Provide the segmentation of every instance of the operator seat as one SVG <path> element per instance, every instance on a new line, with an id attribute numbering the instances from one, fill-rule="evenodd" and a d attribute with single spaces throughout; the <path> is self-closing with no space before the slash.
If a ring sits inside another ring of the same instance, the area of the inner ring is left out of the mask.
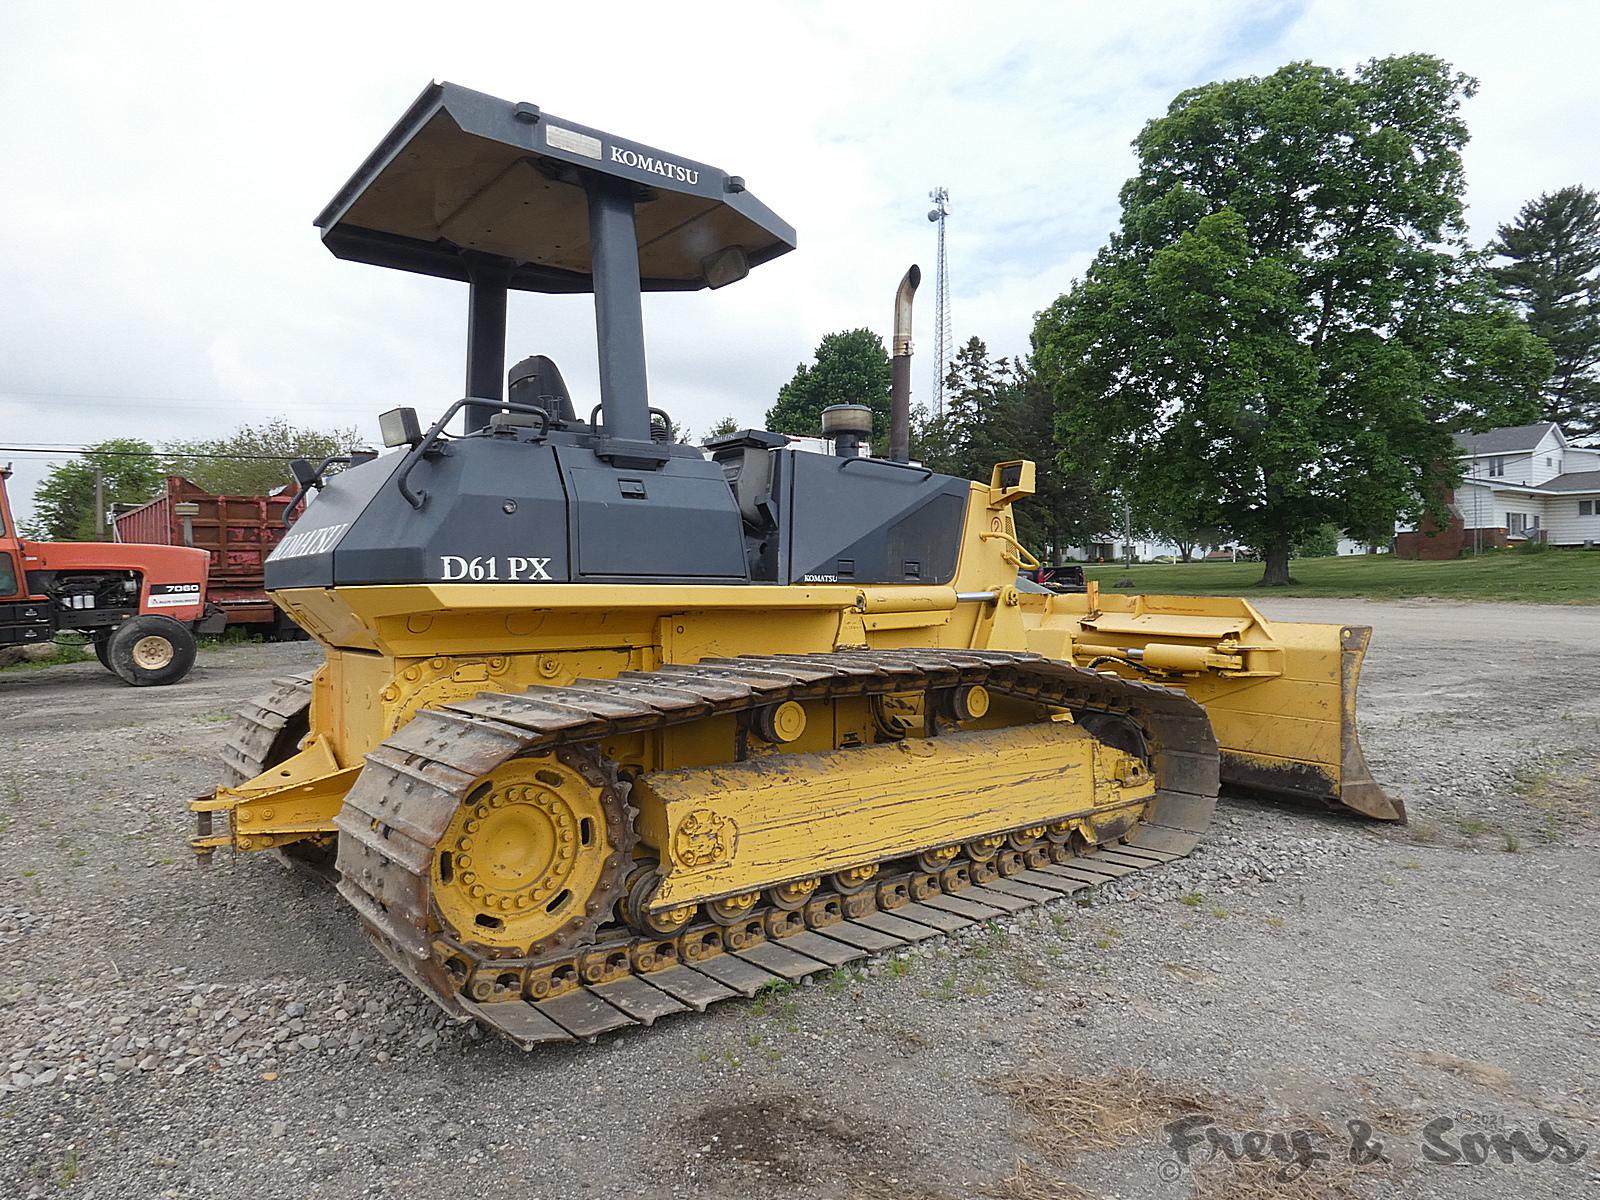
<path id="1" fill-rule="evenodd" d="M 513 402 L 527 404 L 542 408 L 549 414 L 552 425 L 566 425 L 576 423 L 576 413 L 565 381 L 553 360 L 544 355 L 532 355 L 516 363 L 508 372 L 508 399 Z"/>

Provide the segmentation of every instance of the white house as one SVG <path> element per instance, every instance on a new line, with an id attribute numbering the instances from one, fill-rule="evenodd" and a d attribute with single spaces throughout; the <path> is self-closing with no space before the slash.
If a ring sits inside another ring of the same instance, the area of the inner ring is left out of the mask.
<path id="1" fill-rule="evenodd" d="M 1463 531 L 1499 531 L 1491 537 L 1498 544 L 1538 540 L 1561 546 L 1600 544 L 1600 450 L 1572 444 L 1556 423 L 1542 422 L 1530 425 L 1491 430 L 1480 434 L 1457 434 L 1455 439 L 1463 454 L 1465 477 L 1454 495 L 1453 509 L 1460 515 Z"/>

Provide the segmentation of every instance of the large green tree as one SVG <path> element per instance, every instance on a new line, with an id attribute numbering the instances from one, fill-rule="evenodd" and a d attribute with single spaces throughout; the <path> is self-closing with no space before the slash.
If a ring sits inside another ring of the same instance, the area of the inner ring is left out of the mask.
<path id="1" fill-rule="evenodd" d="M 868 329 L 862 328 L 827 334 L 816 347 L 812 364 L 799 364 L 792 379 L 781 387 L 776 400 L 765 416 L 767 429 L 786 434 L 816 436 L 821 432 L 821 410 L 834 404 L 865 404 L 872 408 L 874 415 L 873 446 L 881 452 L 887 445 L 891 372 L 889 358 L 880 336 Z"/>
<path id="2" fill-rule="evenodd" d="M 1124 489 L 1138 507 L 1170 512 L 1188 497 L 1196 527 L 1216 524 L 1263 551 L 1266 585 L 1287 583 L 1290 547 L 1326 523 L 1347 529 L 1378 527 L 1438 497 L 1457 472 L 1451 428 L 1527 417 L 1529 398 L 1550 371 L 1550 353 L 1494 295 L 1464 241 L 1461 105 L 1476 83 L 1430 55 L 1371 60 L 1351 73 L 1295 62 L 1268 76 L 1210 84 L 1183 92 L 1135 140 L 1139 172 L 1121 189 L 1122 223 L 1081 281 L 1037 318 L 1033 362 L 1056 398 L 1064 463 Z"/>
<path id="3" fill-rule="evenodd" d="M 1496 266 L 1492 272 L 1501 294 L 1524 314 L 1531 329 L 1551 347 L 1556 366 L 1544 390 L 1544 419 L 1560 422 L 1572 433 L 1600 430 L 1600 193 L 1574 184 L 1524 204 L 1515 220 L 1501 225 L 1488 251 L 1509 260 Z"/>
<path id="4" fill-rule="evenodd" d="M 114 504 L 143 504 L 160 491 L 165 473 L 149 442 L 137 439 L 110 439 L 91 446 L 77 458 L 51 467 L 34 494 L 34 519 L 28 524 L 28 535 L 46 540 L 69 541 L 110 541 L 110 531 L 98 526 L 95 515 L 96 475 L 100 477 L 105 512 L 110 512 Z"/>
<path id="5" fill-rule="evenodd" d="M 990 357 L 986 343 L 974 336 L 958 350 L 946 377 L 946 407 L 942 418 L 930 418 L 922 413 L 914 428 L 913 456 L 938 471 L 984 482 L 997 462 L 1028 458 L 1036 463 L 1036 494 L 1013 507 L 1020 540 L 1046 561 L 1058 561 L 1070 546 L 1084 544 L 1104 533 L 1112 521 L 1106 503 L 1084 475 L 1061 469 L 1055 438 L 1053 399 L 1024 362 Z"/>
<path id="6" fill-rule="evenodd" d="M 247 425 L 224 437 L 174 441 L 165 446 L 170 472 L 182 476 L 213 494 L 264 495 L 294 482 L 288 464 L 293 458 L 304 458 L 318 464 L 322 459 L 362 447 L 364 440 L 355 428 L 324 430 L 299 427 L 280 417 L 255 426 Z"/>

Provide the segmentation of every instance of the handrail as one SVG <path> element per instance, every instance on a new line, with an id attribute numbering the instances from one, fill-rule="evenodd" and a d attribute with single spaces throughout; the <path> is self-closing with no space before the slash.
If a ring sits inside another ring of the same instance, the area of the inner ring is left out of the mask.
<path id="1" fill-rule="evenodd" d="M 920 471 L 924 479 L 933 477 L 934 473 L 931 469 L 919 464 L 903 463 L 887 459 L 863 456 L 841 459 L 841 470 L 853 464 L 869 463 L 902 470 Z"/>
<path id="2" fill-rule="evenodd" d="M 980 532 L 980 540 L 1001 539 L 1016 551 L 1015 555 L 1003 552 L 1003 559 L 1025 569 L 1032 570 L 1038 569 L 1042 564 L 1013 536 L 1002 531 Z"/>
<path id="3" fill-rule="evenodd" d="M 469 406 L 490 407 L 533 415 L 540 419 L 540 437 L 549 434 L 550 414 L 543 407 L 517 402 L 480 398 L 464 397 L 451 404 L 417 444 L 411 448 L 396 475 L 396 484 L 402 495 L 414 509 L 423 508 L 428 494 L 425 489 L 414 492 L 409 488 L 407 481 L 413 469 L 424 457 L 436 451 L 436 443 L 445 426 L 462 407 Z"/>

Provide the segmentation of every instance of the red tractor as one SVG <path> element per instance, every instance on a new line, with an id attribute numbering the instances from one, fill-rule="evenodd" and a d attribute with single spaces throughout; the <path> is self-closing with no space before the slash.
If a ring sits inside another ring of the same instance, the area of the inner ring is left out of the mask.
<path id="1" fill-rule="evenodd" d="M 208 552 L 184 547 L 115 543 L 49 543 L 25 540 L 16 534 L 5 485 L 11 471 L 0 467 L 0 646 L 49 642 L 62 630 L 75 630 L 92 639 L 100 663 L 135 687 L 168 684 L 185 677 L 195 660 L 197 635 L 220 632 L 227 618 L 206 600 Z"/>

